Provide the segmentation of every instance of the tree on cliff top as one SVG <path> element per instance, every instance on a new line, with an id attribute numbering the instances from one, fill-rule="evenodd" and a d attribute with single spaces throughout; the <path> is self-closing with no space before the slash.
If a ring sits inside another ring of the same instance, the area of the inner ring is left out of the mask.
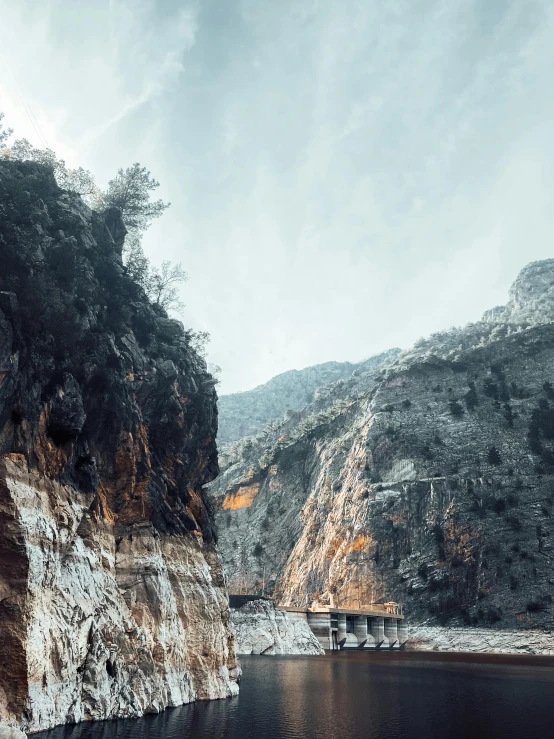
<path id="1" fill-rule="evenodd" d="M 51 167 L 58 185 L 62 188 L 79 194 L 88 205 L 96 210 L 102 211 L 110 207 L 119 207 L 128 233 L 125 241 L 124 258 L 129 276 L 142 287 L 152 302 L 166 310 L 182 311 L 183 306 L 178 296 L 177 285 L 186 280 L 187 276 L 180 263 L 163 262 L 160 268 L 152 266 L 144 253 L 141 242 L 142 236 L 154 219 L 160 217 L 169 206 L 160 199 L 154 201 L 150 197 L 159 184 L 146 168 L 137 163 L 124 170 L 120 168 L 104 192 L 98 187 L 91 172 L 80 167 L 72 169 L 50 149 L 37 149 L 26 139 L 18 139 L 8 146 L 13 130 L 5 128 L 3 122 L 4 114 L 0 112 L 0 156 L 9 159 L 37 162 Z"/>
<path id="2" fill-rule="evenodd" d="M 128 231 L 124 249 L 125 263 L 129 274 L 145 291 L 152 302 L 166 310 L 181 312 L 184 307 L 178 296 L 177 285 L 185 281 L 188 277 L 180 263 L 174 264 L 165 260 L 159 268 L 153 267 L 144 253 L 141 242 L 142 235 L 156 218 L 160 217 L 170 204 L 160 200 L 151 200 L 151 193 L 158 188 L 159 184 L 145 167 L 136 163 L 126 169 L 119 169 L 116 176 L 109 182 L 106 192 L 100 195 L 99 204 L 102 208 L 115 207 L 119 209 Z"/>
<path id="3" fill-rule="evenodd" d="M 91 173 L 81 167 L 73 169 L 68 167 L 63 159 L 58 159 L 55 153 L 50 149 L 37 149 L 26 139 L 18 139 L 2 152 L 6 158 L 24 161 L 34 161 L 51 167 L 58 185 L 63 189 L 78 193 L 89 206 L 94 207 L 100 196 L 100 192 Z M 11 130 L 0 135 L 5 135 L 5 143 L 11 134 Z"/>
<path id="4" fill-rule="evenodd" d="M 170 204 L 159 199 L 155 201 L 151 201 L 151 193 L 159 186 L 159 182 L 152 178 L 149 171 L 137 162 L 130 167 L 124 170 L 120 168 L 114 178 L 109 181 L 107 191 L 101 194 L 100 200 L 103 207 L 116 207 L 120 209 L 125 224 L 129 232 L 143 233 L 150 225 L 153 219 L 160 217 Z"/>
<path id="5" fill-rule="evenodd" d="M 4 113 L 0 112 L 0 152 L 3 151 L 6 146 L 8 140 L 11 136 L 14 130 L 4 128 L 3 120 L 4 118 Z"/>

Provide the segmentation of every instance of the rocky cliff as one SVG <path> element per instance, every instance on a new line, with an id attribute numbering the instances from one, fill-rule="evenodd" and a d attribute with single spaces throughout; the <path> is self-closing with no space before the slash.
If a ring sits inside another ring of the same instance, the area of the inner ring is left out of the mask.
<path id="1" fill-rule="evenodd" d="M 202 487 L 217 474 L 217 418 L 215 386 L 182 325 L 148 302 L 143 292 L 127 275 L 121 259 L 125 230 L 118 210 L 95 214 L 77 197 L 58 188 L 49 169 L 32 163 L 1 161 L 0 170 L 0 560 L 0 719 L 33 732 L 66 722 L 139 715 L 197 699 L 220 698 L 236 693 L 237 670 L 222 568 L 216 549 L 210 510 Z"/>
<path id="2" fill-rule="evenodd" d="M 489 653 L 554 655 L 554 635 L 550 630 L 538 629 L 510 629 L 436 626 L 417 626 L 409 627 L 409 639 L 405 647 L 410 650 Z"/>
<path id="3" fill-rule="evenodd" d="M 273 602 L 268 600 L 259 600 L 246 603 L 242 608 L 231 609 L 232 627 L 235 633 L 237 653 L 249 655 L 253 654 L 276 655 L 323 655 L 324 651 L 305 620 L 290 618 L 286 611 L 275 608 Z"/>
<path id="4" fill-rule="evenodd" d="M 554 610 L 551 593 L 553 581 L 554 436 L 554 259 L 528 266 L 515 281 L 507 307 L 489 312 L 480 323 L 439 333 L 418 342 L 414 348 L 392 358 L 379 372 L 362 373 L 339 384 L 325 408 L 306 409 L 300 421 L 291 420 L 238 455 L 224 455 L 224 470 L 212 487 L 225 566 L 233 585 L 255 591 L 262 581 L 284 605 L 334 604 L 338 606 L 392 600 L 403 602 L 410 622 L 505 628 L 553 627 Z"/>

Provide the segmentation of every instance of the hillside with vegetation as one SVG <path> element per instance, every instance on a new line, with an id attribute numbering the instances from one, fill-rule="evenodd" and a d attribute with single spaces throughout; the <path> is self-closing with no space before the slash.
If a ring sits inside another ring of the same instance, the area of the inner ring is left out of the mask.
<path id="1" fill-rule="evenodd" d="M 554 615 L 550 585 L 554 577 L 554 533 L 550 522 L 554 513 L 554 259 L 527 265 L 513 284 L 507 305 L 487 312 L 480 322 L 438 333 L 391 357 L 376 371 L 356 374 L 329 387 L 295 419 L 294 413 L 270 434 L 239 446 L 240 453 L 222 455 L 222 473 L 211 486 L 224 561 L 231 589 L 258 590 L 261 582 L 284 605 L 348 605 L 389 600 L 402 601 L 412 622 L 502 628 L 553 627 Z"/>

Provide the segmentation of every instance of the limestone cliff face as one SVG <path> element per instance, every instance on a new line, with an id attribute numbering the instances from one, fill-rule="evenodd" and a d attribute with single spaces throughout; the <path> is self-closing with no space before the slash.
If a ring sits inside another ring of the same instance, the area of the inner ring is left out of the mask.
<path id="1" fill-rule="evenodd" d="M 0 718 L 33 732 L 66 722 L 138 715 L 197 699 L 226 697 L 237 692 L 237 671 L 223 574 L 203 486 L 217 474 L 215 385 L 181 325 L 153 306 L 127 275 L 120 259 L 125 230 L 118 212 L 94 213 L 76 196 L 60 191 L 48 169 L 31 163 L 0 162 L 0 521 Z"/>
<path id="2" fill-rule="evenodd" d="M 291 618 L 286 611 L 276 608 L 272 601 L 260 600 L 247 603 L 240 608 L 231 610 L 232 627 L 235 633 L 237 653 L 248 655 L 254 654 L 273 655 L 323 655 L 325 652 L 311 630 L 306 620 Z"/>
<path id="3" fill-rule="evenodd" d="M 538 629 L 496 629 L 486 628 L 435 626 L 414 626 L 409 629 L 409 639 L 405 648 L 412 650 L 423 650 L 492 653 L 517 654 L 529 654 L 554 655 L 554 636 L 550 630 Z"/>
<path id="4" fill-rule="evenodd" d="M 348 606 L 386 600 L 402 601 L 410 622 L 505 628 L 553 627 L 554 615 L 551 592 L 554 577 L 554 533 L 551 521 L 554 510 L 554 314 L 547 298 L 554 285 L 554 261 L 529 266 L 517 281 L 508 308 L 510 320 L 493 319 L 433 336 L 393 360 L 386 369 L 341 384 L 342 402 L 337 399 L 308 425 L 292 427 L 276 442 L 252 448 L 244 457 L 232 459 L 212 487 L 225 566 L 233 585 L 255 591 L 263 580 L 283 605 L 330 604 Z M 518 304 L 525 307 L 525 323 L 514 323 Z"/>

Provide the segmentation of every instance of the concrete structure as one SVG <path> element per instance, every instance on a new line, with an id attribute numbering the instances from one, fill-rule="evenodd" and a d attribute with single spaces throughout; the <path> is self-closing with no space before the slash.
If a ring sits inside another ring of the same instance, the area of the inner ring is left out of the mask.
<path id="1" fill-rule="evenodd" d="M 384 618 L 380 616 L 375 617 L 371 617 L 369 625 L 370 627 L 370 631 L 373 637 L 375 642 L 376 648 L 388 648 L 389 644 L 388 640 L 385 635 L 384 626 Z"/>
<path id="2" fill-rule="evenodd" d="M 384 618 L 384 631 L 389 643 L 389 648 L 394 648 L 398 643 L 398 639 L 397 618 Z"/>
<path id="3" fill-rule="evenodd" d="M 399 649 L 407 642 L 408 635 L 401 609 L 397 603 L 387 603 L 383 605 L 373 604 L 364 608 L 352 609 L 328 607 L 302 608 L 279 606 L 288 613 L 289 617 L 306 620 L 312 631 L 324 649 L 331 650 L 355 648 L 360 649 Z"/>

